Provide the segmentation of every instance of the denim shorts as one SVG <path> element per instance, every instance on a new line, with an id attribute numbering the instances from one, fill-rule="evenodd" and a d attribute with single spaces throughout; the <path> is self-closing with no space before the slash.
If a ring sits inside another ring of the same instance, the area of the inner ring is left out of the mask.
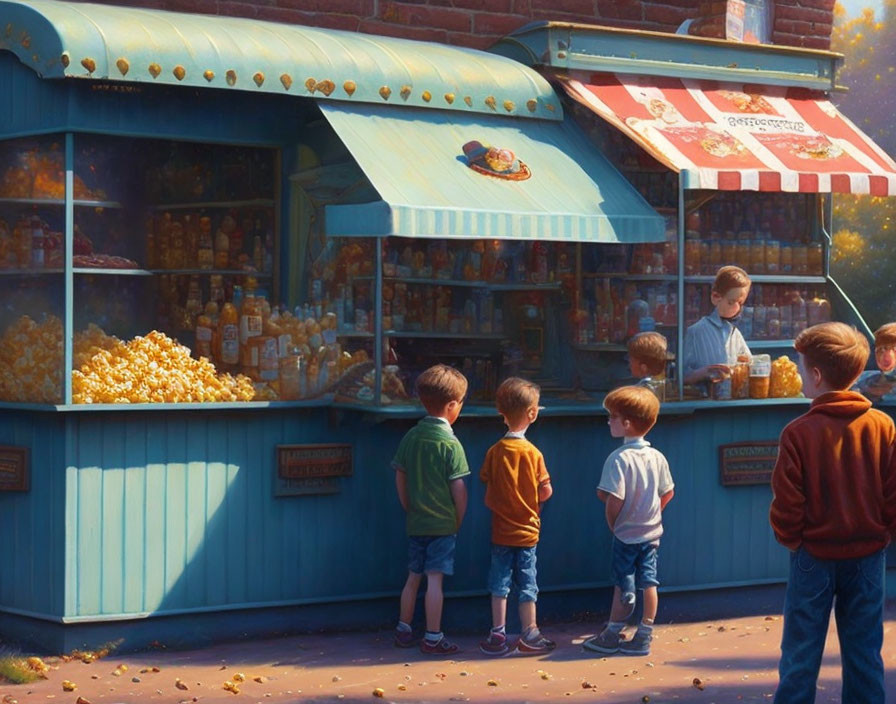
<path id="1" fill-rule="evenodd" d="M 439 572 L 446 575 L 453 575 L 456 540 L 456 535 L 449 535 L 445 536 L 409 536 L 408 561 L 408 568 L 410 572 L 419 574 L 431 572 Z"/>
<path id="2" fill-rule="evenodd" d="M 612 570 L 614 585 L 619 586 L 623 592 L 633 592 L 634 590 L 659 585 L 657 577 L 657 559 L 658 545 L 657 541 L 630 544 L 622 542 L 614 537 L 612 547 Z"/>
<path id="3" fill-rule="evenodd" d="M 537 602 L 538 587 L 536 581 L 536 546 L 526 547 L 512 547 L 492 544 L 491 561 L 488 579 L 488 591 L 494 596 L 507 597 L 513 584 L 519 590 L 519 602 Z"/>

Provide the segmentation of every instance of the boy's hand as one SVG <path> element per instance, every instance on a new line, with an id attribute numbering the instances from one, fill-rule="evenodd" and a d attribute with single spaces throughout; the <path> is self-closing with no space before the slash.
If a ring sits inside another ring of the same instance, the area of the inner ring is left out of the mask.
<path id="1" fill-rule="evenodd" d="M 712 383 L 716 383 L 721 381 L 730 377 L 732 372 L 730 366 L 723 364 L 711 364 L 704 367 L 705 373 L 705 378 Z"/>

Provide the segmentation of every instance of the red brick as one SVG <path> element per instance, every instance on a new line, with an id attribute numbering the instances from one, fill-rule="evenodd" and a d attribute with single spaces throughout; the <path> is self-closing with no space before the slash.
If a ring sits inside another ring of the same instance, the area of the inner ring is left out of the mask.
<path id="1" fill-rule="evenodd" d="M 664 5 L 655 5 L 648 3 L 644 3 L 644 17 L 645 21 L 657 23 L 675 29 L 685 20 L 689 18 L 690 14 L 687 10 L 683 8 Z"/>
<path id="2" fill-rule="evenodd" d="M 235 2 L 228 0 L 222 0 L 219 4 L 218 11 L 218 15 L 251 18 L 257 17 L 257 6 L 247 3 Z"/>
<path id="3" fill-rule="evenodd" d="M 359 24 L 359 31 L 361 32 L 385 36 L 399 37 L 424 41 L 446 43 L 447 34 L 444 30 L 429 28 L 412 27 L 371 19 L 362 19 Z"/>
<path id="4" fill-rule="evenodd" d="M 346 14 L 358 16 L 372 16 L 374 11 L 374 0 L 275 0 L 274 5 L 312 13 L 339 14 Z"/>
<path id="5" fill-rule="evenodd" d="M 468 11 L 437 7 L 418 6 L 395 2 L 388 2 L 381 5 L 379 19 L 386 22 L 416 27 L 429 27 L 459 32 L 468 32 L 472 29 L 471 15 Z"/>
<path id="6" fill-rule="evenodd" d="M 552 11 L 556 14 L 572 14 L 582 16 L 595 16 L 595 4 L 594 0 L 530 0 L 533 13 L 538 10 L 545 10 Z"/>
<path id="7" fill-rule="evenodd" d="M 176 4 L 176 11 L 180 12 L 206 14 L 216 15 L 218 11 L 218 0 L 179 0 L 175 3 L 165 3 L 168 4 Z M 142 7 L 148 7 L 151 5 L 140 2 Z"/>
<path id="8" fill-rule="evenodd" d="M 811 37 L 803 37 L 801 46 L 807 48 L 827 50 L 830 49 L 830 37 L 818 37 L 815 36 Z"/>
<path id="9" fill-rule="evenodd" d="M 697 17 L 700 1 L 701 0 L 664 0 L 661 4 L 683 8 L 689 11 L 691 17 Z M 646 6 L 652 3 L 646 1 L 642 3 Z"/>
<path id="10" fill-rule="evenodd" d="M 473 32 L 477 35 L 487 34 L 506 35 L 521 27 L 529 21 L 530 17 L 515 15 L 492 13 L 475 13 L 473 19 Z"/>
<path id="11" fill-rule="evenodd" d="M 813 8 L 833 11 L 835 0 L 799 0 L 799 4 L 804 7 L 808 7 Z"/>
<path id="12" fill-rule="evenodd" d="M 501 37 L 501 35 L 472 35 L 468 33 L 448 33 L 447 39 L 447 43 L 457 46 L 462 46 L 475 49 L 485 50 L 494 45 Z"/>
<path id="13" fill-rule="evenodd" d="M 314 16 L 294 9 L 279 7 L 274 7 L 266 6 L 258 8 L 257 18 L 261 20 L 276 22 L 286 24 L 290 24 L 310 26 L 315 26 L 314 21 Z"/>
<path id="14" fill-rule="evenodd" d="M 327 29 L 344 30 L 357 32 L 360 21 L 358 17 L 351 15 L 344 15 L 319 13 L 312 16 L 312 20 L 308 24 L 313 26 Z"/>
<path id="15" fill-rule="evenodd" d="M 776 30 L 792 35 L 799 36 L 806 36 L 812 34 L 812 24 L 808 22 L 780 19 L 776 21 L 775 26 Z"/>
<path id="16" fill-rule="evenodd" d="M 530 0 L 514 0 L 513 5 L 513 14 L 520 14 L 530 16 L 531 12 L 531 4 Z"/>
<path id="17" fill-rule="evenodd" d="M 594 24 L 598 23 L 598 18 L 593 15 L 588 15 L 568 13 L 559 13 L 547 8 L 533 9 L 531 16 L 531 20 L 536 21 L 554 21 L 584 24 Z"/>
<path id="18" fill-rule="evenodd" d="M 779 20 L 783 19 L 810 22 L 832 22 L 832 12 L 813 8 L 795 7 L 782 6 L 776 9 L 775 15 L 775 19 Z"/>
<path id="19" fill-rule="evenodd" d="M 514 0 L 449 0 L 445 3 L 459 9 L 464 9 L 500 13 L 509 13 L 514 12 Z M 440 0 L 439 4 L 442 4 Z"/>
<path id="20" fill-rule="evenodd" d="M 598 0 L 598 16 L 602 19 L 613 19 L 640 20 L 642 17 L 642 4 L 634 0 Z"/>

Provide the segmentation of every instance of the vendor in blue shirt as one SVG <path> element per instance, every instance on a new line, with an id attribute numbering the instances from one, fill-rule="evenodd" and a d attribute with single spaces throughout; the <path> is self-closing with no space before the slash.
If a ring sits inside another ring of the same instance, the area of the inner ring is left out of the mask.
<path id="1" fill-rule="evenodd" d="M 750 351 L 742 335 L 735 325 L 750 291 L 751 280 L 744 270 L 736 266 L 725 266 L 718 270 L 710 296 L 715 310 L 686 329 L 684 338 L 683 363 L 683 383 L 706 385 L 719 382 L 730 377 L 732 369 L 741 355 L 751 356 Z"/>

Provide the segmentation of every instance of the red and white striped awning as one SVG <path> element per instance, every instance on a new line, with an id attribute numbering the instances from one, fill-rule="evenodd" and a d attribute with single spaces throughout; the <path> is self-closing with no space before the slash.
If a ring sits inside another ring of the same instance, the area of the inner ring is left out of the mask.
<path id="1" fill-rule="evenodd" d="M 896 195 L 896 162 L 832 105 L 824 93 L 802 89 L 657 77 L 599 73 L 573 72 L 568 76 L 558 76 L 569 95 L 624 132 L 670 169 L 682 172 L 686 188 L 693 189 L 860 193 L 881 196 Z"/>

